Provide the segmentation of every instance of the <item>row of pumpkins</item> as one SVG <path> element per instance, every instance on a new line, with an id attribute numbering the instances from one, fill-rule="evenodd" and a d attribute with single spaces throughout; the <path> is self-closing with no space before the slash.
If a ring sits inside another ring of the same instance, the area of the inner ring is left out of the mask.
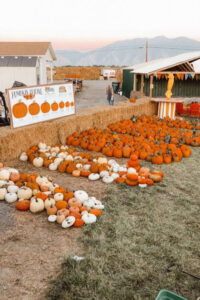
<path id="1" fill-rule="evenodd" d="M 49 112 L 50 110 L 54 112 L 58 110 L 58 109 L 62 109 L 66 107 L 72 107 L 74 106 L 74 102 L 68 102 L 70 101 L 63 102 L 65 101 L 60 101 L 59 103 L 55 102 L 54 101 L 51 105 L 46 101 L 40 105 L 36 102 L 35 101 L 33 102 L 28 106 L 23 102 L 20 99 L 19 102 L 14 105 L 13 104 L 12 112 L 14 117 L 18 119 L 26 117 L 27 113 L 29 112 L 30 115 L 37 115 L 41 112 L 44 113 L 44 114 Z"/>
<path id="2" fill-rule="evenodd" d="M 37 146 L 35 145 L 30 148 L 25 152 L 20 155 L 20 161 L 29 161 L 36 167 L 46 167 L 53 171 L 57 170 L 62 173 L 68 173 L 75 177 L 83 176 L 93 181 L 101 179 L 105 183 L 111 183 L 115 180 L 118 184 L 124 182 L 129 185 L 139 185 L 139 187 L 145 187 L 148 185 L 152 185 L 156 182 L 160 182 L 162 180 L 163 176 L 162 172 L 156 171 L 151 172 L 149 168 L 140 168 L 139 160 L 137 155 L 133 154 L 128 161 L 127 164 L 121 165 L 117 163 L 114 159 L 108 159 L 99 155 L 93 157 L 91 153 L 77 152 L 72 148 L 65 145 L 48 146 L 44 143 L 39 143 Z"/>
<path id="3" fill-rule="evenodd" d="M 27 211 L 29 210 L 33 213 L 38 213 L 45 210 L 48 217 L 48 222 L 56 222 L 62 226 L 62 228 L 67 228 L 72 226 L 76 227 L 80 227 L 86 224 L 96 223 L 97 217 L 101 215 L 104 208 L 102 202 L 94 197 L 89 197 L 85 191 L 79 190 L 74 192 L 67 190 L 63 187 L 59 187 L 57 184 L 53 183 L 51 179 L 33 174 L 28 175 L 26 174 L 20 174 L 17 169 L 5 167 L 0 162 L 0 200 L 4 200 L 8 203 L 12 203 L 16 202 L 16 209 L 23 211 Z"/>
<path id="4" fill-rule="evenodd" d="M 144 119 L 139 119 L 134 122 L 131 120 L 126 120 L 109 125 L 107 129 L 103 130 L 99 129 L 91 129 L 78 133 L 76 132 L 67 138 L 66 143 L 67 145 L 75 147 L 80 147 L 85 150 L 101 152 L 107 157 L 128 158 L 133 154 L 137 155 L 139 159 L 146 160 L 155 164 L 160 164 L 164 163 L 168 164 L 172 162 L 179 162 L 184 157 L 189 157 L 192 152 L 190 146 L 200 146 L 200 134 L 196 131 L 176 129 L 168 127 L 164 121 L 157 121 L 158 125 L 154 123 L 152 118 L 146 118 Z M 152 123 L 146 121 L 152 120 Z"/>

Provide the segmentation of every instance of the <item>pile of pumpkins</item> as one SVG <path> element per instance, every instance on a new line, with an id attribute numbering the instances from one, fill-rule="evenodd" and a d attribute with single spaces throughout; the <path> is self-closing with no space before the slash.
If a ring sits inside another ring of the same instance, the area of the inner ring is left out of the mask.
<path id="1" fill-rule="evenodd" d="M 4 200 L 8 203 L 12 203 L 16 202 L 16 209 L 22 211 L 29 211 L 33 213 L 38 213 L 45 210 L 48 217 L 48 222 L 56 222 L 62 226 L 62 228 L 67 228 L 72 226 L 76 227 L 80 227 L 86 224 L 96 223 L 97 217 L 101 215 L 104 208 L 102 202 L 94 197 L 89 197 L 87 193 L 81 189 L 74 192 L 67 190 L 63 187 L 59 187 L 57 184 L 53 183 L 51 179 L 46 177 L 40 176 L 36 174 L 20 174 L 18 170 L 13 168 L 4 167 L 2 163 L 0 163 L 0 200 Z"/>
<path id="2" fill-rule="evenodd" d="M 90 154 L 82 152 L 77 152 L 73 149 L 63 145 L 49 146 L 43 143 L 39 143 L 37 146 L 35 145 L 30 148 L 25 152 L 20 155 L 20 160 L 25 161 L 29 160 L 35 167 L 40 167 L 44 166 L 49 168 L 49 170 L 57 170 L 62 173 L 66 173 L 71 174 L 75 177 L 83 176 L 93 181 L 101 179 L 105 183 L 112 183 L 114 180 L 118 183 L 122 183 L 124 182 L 129 185 L 133 185 L 129 180 L 132 173 L 133 173 L 135 178 L 137 175 L 137 180 L 135 180 L 134 185 L 139 185 L 141 187 L 146 187 L 147 185 L 151 185 L 155 182 L 161 182 L 163 175 L 158 178 L 156 177 L 159 175 L 149 171 L 151 169 L 143 168 L 140 170 L 139 160 L 137 155 L 133 154 L 130 158 L 127 164 L 121 165 L 116 162 L 116 160 L 112 159 L 108 160 L 106 157 L 98 156 L 93 156 Z"/>
<path id="3" fill-rule="evenodd" d="M 191 155 L 192 151 L 189 145 L 194 146 L 200 146 L 200 135 L 197 130 L 193 131 L 187 129 L 185 130 L 179 128 L 177 129 L 167 127 L 169 122 L 172 126 L 172 121 L 163 120 L 165 121 L 158 120 L 154 117 L 144 117 L 132 120 L 126 120 L 109 125 L 107 129 L 103 130 L 99 129 L 91 129 L 79 133 L 75 132 L 67 138 L 66 142 L 67 146 L 80 147 L 85 150 L 101 152 L 108 157 L 122 158 L 120 157 L 128 158 L 133 154 L 137 155 L 139 159 L 145 160 L 151 162 L 151 163 L 160 165 L 164 163 L 168 164 L 181 161 L 183 157 L 188 157 Z M 188 125 L 187 121 L 180 121 L 174 124 L 181 124 Z"/>

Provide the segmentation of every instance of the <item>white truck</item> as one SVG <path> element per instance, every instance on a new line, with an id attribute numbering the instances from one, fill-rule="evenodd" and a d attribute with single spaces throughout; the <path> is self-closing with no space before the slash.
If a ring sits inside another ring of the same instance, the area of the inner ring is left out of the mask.
<path id="1" fill-rule="evenodd" d="M 113 69 L 103 69 L 101 73 L 102 77 L 103 75 L 104 80 L 105 80 L 109 78 L 114 78 L 116 75 L 116 71 Z"/>

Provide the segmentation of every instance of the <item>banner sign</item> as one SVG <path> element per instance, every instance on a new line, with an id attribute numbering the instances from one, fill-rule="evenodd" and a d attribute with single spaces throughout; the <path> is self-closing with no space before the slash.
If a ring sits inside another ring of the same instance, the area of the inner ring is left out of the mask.
<path id="1" fill-rule="evenodd" d="M 73 85 L 72 83 L 61 83 L 57 84 L 49 84 L 37 86 L 30 87 L 14 88 L 8 90 L 8 99 L 10 108 L 12 127 L 15 128 L 37 123 L 54 119 L 74 114 L 75 112 Z"/>

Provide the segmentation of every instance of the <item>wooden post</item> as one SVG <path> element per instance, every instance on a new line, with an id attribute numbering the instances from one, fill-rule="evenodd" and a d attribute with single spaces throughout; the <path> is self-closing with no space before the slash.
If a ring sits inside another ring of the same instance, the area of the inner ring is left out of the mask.
<path id="1" fill-rule="evenodd" d="M 50 76 L 51 74 L 50 78 L 52 84 L 53 81 L 53 62 L 51 62 L 50 65 Z"/>
<path id="2" fill-rule="evenodd" d="M 141 77 L 141 93 L 143 93 L 144 87 L 144 74 L 142 74 Z"/>
<path id="3" fill-rule="evenodd" d="M 134 73 L 134 81 L 133 90 L 134 92 L 137 91 L 137 75 L 138 74 Z"/>
<path id="4" fill-rule="evenodd" d="M 153 83 L 153 75 L 150 75 L 150 90 L 149 97 L 152 97 Z"/>

